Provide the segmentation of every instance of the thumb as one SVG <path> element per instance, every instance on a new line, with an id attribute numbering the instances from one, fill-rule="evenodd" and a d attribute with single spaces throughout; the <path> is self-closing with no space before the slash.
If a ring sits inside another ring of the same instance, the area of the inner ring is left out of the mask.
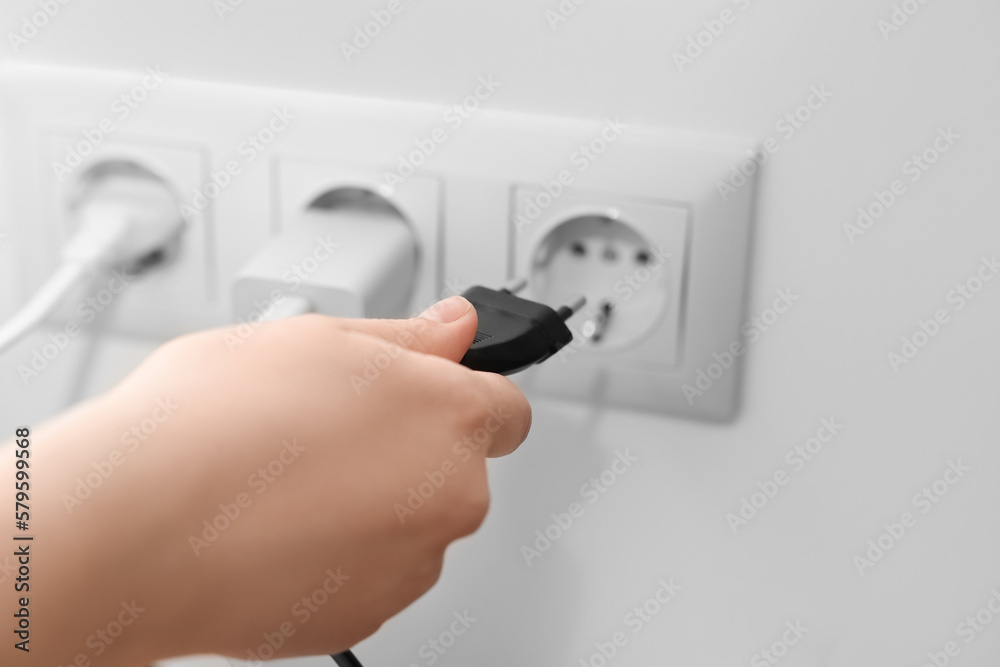
<path id="1" fill-rule="evenodd" d="M 478 317 L 472 304 L 461 296 L 453 296 L 434 304 L 416 318 L 395 320 L 385 319 L 338 319 L 338 325 L 344 329 L 373 336 L 408 349 L 449 359 L 456 362 L 460 361 L 473 342 L 478 327 Z"/>

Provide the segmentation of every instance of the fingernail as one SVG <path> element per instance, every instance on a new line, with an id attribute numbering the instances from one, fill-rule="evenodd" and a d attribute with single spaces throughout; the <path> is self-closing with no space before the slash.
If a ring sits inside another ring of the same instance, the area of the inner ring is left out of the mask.
<path id="1" fill-rule="evenodd" d="M 472 304 L 467 300 L 460 296 L 452 296 L 436 303 L 423 312 L 419 317 L 440 323 L 448 323 L 455 322 L 463 316 L 472 308 Z"/>

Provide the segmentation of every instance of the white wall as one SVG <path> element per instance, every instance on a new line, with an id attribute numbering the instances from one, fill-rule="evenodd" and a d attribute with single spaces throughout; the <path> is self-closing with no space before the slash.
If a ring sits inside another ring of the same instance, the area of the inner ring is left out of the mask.
<path id="1" fill-rule="evenodd" d="M 744 11 L 730 3 L 590 1 L 553 33 L 542 12 L 557 3 L 409 2 L 390 27 L 353 64 L 346 64 L 337 47 L 379 2 L 340 6 L 314 0 L 250 0 L 220 23 L 207 0 L 74 0 L 16 57 L 33 61 L 123 68 L 158 63 L 180 76 L 446 103 L 463 95 L 474 78 L 489 72 L 506 82 L 498 108 L 584 117 L 619 115 L 637 123 L 692 128 L 758 137 L 779 136 L 773 124 L 805 100 L 811 85 L 826 85 L 835 96 L 767 165 L 760 193 L 750 312 L 759 312 L 783 286 L 801 295 L 801 302 L 754 346 L 748 361 L 743 415 L 733 426 L 720 427 L 624 413 L 589 415 L 579 408 L 538 401 L 534 434 L 518 455 L 495 465 L 493 512 L 481 534 L 455 548 L 441 587 L 360 649 L 368 665 L 424 663 L 416 653 L 421 643 L 445 628 L 451 611 L 470 608 L 481 620 L 438 665 L 576 664 L 619 628 L 625 613 L 653 593 L 658 578 L 672 576 L 685 589 L 647 629 L 632 638 L 616 664 L 743 664 L 780 635 L 784 621 L 801 619 L 811 630 L 787 658 L 787 665 L 916 665 L 955 636 L 955 625 L 981 608 L 1000 581 L 1000 450 L 997 446 L 1000 280 L 992 282 L 909 366 L 894 374 L 885 355 L 946 301 L 948 290 L 974 273 L 982 257 L 1000 251 L 1000 229 L 995 208 L 1000 142 L 1000 45 L 995 36 L 1000 6 L 990 0 L 928 3 L 887 43 L 875 25 L 893 10 L 889 1 L 754 2 Z M 527 569 L 518 550 L 624 447 L 642 461 L 549 552 Z M 737 536 L 723 518 L 783 463 L 786 450 L 812 436 L 823 416 L 836 416 L 845 430 Z M 907 157 L 930 144 L 939 126 L 952 126 L 962 139 L 863 237 L 851 245 L 840 227 L 896 177 Z M 911 506 L 911 497 L 959 458 L 974 469 L 880 562 L 860 577 L 851 558 Z M 723 7 L 733 7 L 738 19 L 690 70 L 678 73 L 671 53 Z M 1000 653 L 999 618 L 955 659 L 967 666 L 995 664 Z M 5 31 L 36 6 L 34 1 L 5 2 L 0 19 Z"/>

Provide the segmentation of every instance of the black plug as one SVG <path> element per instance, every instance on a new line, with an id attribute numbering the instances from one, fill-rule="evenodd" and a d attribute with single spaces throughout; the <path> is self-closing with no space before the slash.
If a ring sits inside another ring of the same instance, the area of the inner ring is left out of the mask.
<path id="1" fill-rule="evenodd" d="M 478 330 L 473 343 L 460 363 L 474 370 L 510 375 L 546 360 L 572 341 L 573 335 L 564 322 L 584 305 L 585 299 L 581 296 L 571 304 L 555 310 L 543 304 L 517 297 L 514 293 L 526 284 L 522 280 L 517 287 L 495 290 L 480 286 L 471 287 L 462 296 L 472 303 L 478 313 Z"/>

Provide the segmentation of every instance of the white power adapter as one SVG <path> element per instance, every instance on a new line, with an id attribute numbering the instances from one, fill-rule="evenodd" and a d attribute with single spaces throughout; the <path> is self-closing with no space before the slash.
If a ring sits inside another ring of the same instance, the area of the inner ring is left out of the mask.
<path id="1" fill-rule="evenodd" d="M 418 261 L 417 243 L 410 225 L 395 207 L 383 198 L 367 191 L 347 188 L 328 193 L 315 201 L 276 238 L 245 266 L 236 279 L 233 292 L 235 314 L 240 318 L 265 313 L 265 319 L 274 319 L 304 312 L 312 312 L 348 318 L 405 316 L 411 299 Z"/>

